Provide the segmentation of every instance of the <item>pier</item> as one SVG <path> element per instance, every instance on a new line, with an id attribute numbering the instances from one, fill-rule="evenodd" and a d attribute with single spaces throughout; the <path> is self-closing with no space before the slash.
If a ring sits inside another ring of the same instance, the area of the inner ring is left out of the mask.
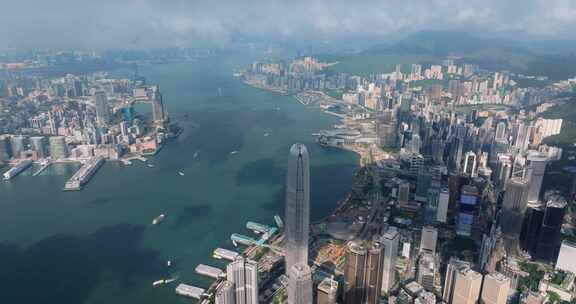
<path id="1" fill-rule="evenodd" d="M 213 257 L 217 259 L 225 259 L 230 261 L 234 261 L 239 255 L 240 254 L 234 251 L 221 248 L 216 248 L 213 253 Z"/>
<path id="2" fill-rule="evenodd" d="M 51 161 L 41 162 L 41 167 L 36 171 L 33 174 L 33 176 L 36 176 L 43 172 L 46 169 L 53 163 L 49 162 Z"/>
<path id="3" fill-rule="evenodd" d="M 32 165 L 32 161 L 30 160 L 22 160 L 6 172 L 3 175 L 4 180 L 9 180 L 15 177 L 26 170 L 27 169 Z"/>
<path id="4" fill-rule="evenodd" d="M 205 290 L 201 288 L 185 284 L 179 284 L 176 288 L 175 290 L 178 295 L 180 295 L 192 298 L 199 300 L 203 295 Z"/>
<path id="5" fill-rule="evenodd" d="M 66 191 L 76 191 L 81 189 L 92 177 L 98 169 L 102 166 L 104 162 L 104 158 L 100 156 L 89 159 L 66 183 L 64 189 Z"/>
<path id="6" fill-rule="evenodd" d="M 215 279 L 219 279 L 224 273 L 221 269 L 203 264 L 199 264 L 195 269 L 195 272 L 201 275 L 202 275 Z"/>

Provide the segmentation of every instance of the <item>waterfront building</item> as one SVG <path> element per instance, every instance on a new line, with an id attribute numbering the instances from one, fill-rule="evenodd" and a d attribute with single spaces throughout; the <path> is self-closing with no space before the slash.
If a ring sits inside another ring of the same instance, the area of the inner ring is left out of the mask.
<path id="1" fill-rule="evenodd" d="M 36 152 L 37 158 L 45 158 L 47 157 L 46 144 L 46 137 L 40 136 L 30 137 L 30 142 L 32 150 Z"/>
<path id="2" fill-rule="evenodd" d="M 289 151 L 286 187 L 285 235 L 286 247 L 286 273 L 296 264 L 308 264 L 309 215 L 310 210 L 309 175 L 309 157 L 306 147 L 302 144 L 294 144 Z"/>
<path id="3" fill-rule="evenodd" d="M 287 288 L 288 300 L 287 304 L 308 304 L 312 303 L 313 296 L 312 291 L 312 276 L 310 267 L 307 264 L 299 263 L 292 266 L 288 273 L 288 284 Z"/>
<path id="4" fill-rule="evenodd" d="M 382 282 L 382 273 L 385 259 L 382 245 L 376 241 L 366 246 L 359 242 L 354 241 L 349 244 L 346 254 L 346 262 L 344 272 L 344 304 L 351 304 L 361 303 L 372 304 L 377 304 L 380 297 L 380 289 Z"/>
<path id="5" fill-rule="evenodd" d="M 398 253 L 398 248 L 400 239 L 400 235 L 396 228 L 397 227 L 389 227 L 387 231 L 384 233 L 380 239 L 380 242 L 384 248 L 384 263 L 382 273 L 382 280 L 381 293 L 382 295 L 387 294 L 394 285 L 396 283 L 396 279 L 395 275 L 396 271 L 396 261 Z"/>
<path id="6" fill-rule="evenodd" d="M 257 262 L 246 259 L 242 257 L 238 257 L 236 260 L 228 264 L 226 269 L 227 275 L 227 280 L 234 284 L 235 296 L 234 296 L 236 304 L 258 304 L 258 266 Z"/>
<path id="7" fill-rule="evenodd" d="M 25 143 L 26 137 L 20 135 L 16 135 L 11 137 L 11 150 L 12 157 L 16 158 L 20 158 L 22 153 L 26 150 L 26 146 Z"/>
<path id="8" fill-rule="evenodd" d="M 9 136 L 5 135 L 0 135 L 0 164 L 8 162 L 11 157 L 10 138 Z"/>
<path id="9" fill-rule="evenodd" d="M 234 284 L 231 282 L 226 280 L 219 284 L 216 289 L 215 294 L 215 304 L 234 304 L 236 303 L 235 298 L 235 293 Z"/>
<path id="10" fill-rule="evenodd" d="M 101 126 L 106 126 L 110 121 L 110 111 L 108 107 L 108 100 L 105 92 L 103 91 L 98 91 L 94 93 L 94 104 L 96 111 L 96 119 L 97 123 Z"/>
<path id="11" fill-rule="evenodd" d="M 155 123 L 164 123 L 166 119 L 166 114 L 162 95 L 160 91 L 159 86 L 153 86 L 152 89 L 152 98 L 151 96 L 152 101 L 153 119 Z"/>
<path id="12" fill-rule="evenodd" d="M 65 138 L 64 136 L 55 136 L 53 137 L 49 137 L 49 147 L 51 158 L 54 160 L 62 159 L 68 157 L 68 151 L 66 143 Z"/>
<path id="13" fill-rule="evenodd" d="M 317 299 L 316 304 L 337 304 L 338 288 L 338 282 L 331 278 L 324 278 L 317 288 Z"/>
<path id="14" fill-rule="evenodd" d="M 507 304 L 508 295 L 510 288 L 510 279 L 500 273 L 491 273 L 484 276 L 482 291 L 480 302 L 480 304 Z"/>

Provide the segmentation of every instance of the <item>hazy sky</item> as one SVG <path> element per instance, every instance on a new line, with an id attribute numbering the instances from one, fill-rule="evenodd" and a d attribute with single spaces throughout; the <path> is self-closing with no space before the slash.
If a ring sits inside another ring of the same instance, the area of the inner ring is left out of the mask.
<path id="1" fill-rule="evenodd" d="M 439 30 L 450 29 L 495 32 L 520 32 L 553 38 L 576 37 L 573 33 L 576 26 L 576 0 L 284 0 L 57 0 L 0 0 L 0 46 L 71 47 L 99 47 L 104 48 L 138 46 L 189 45 L 199 41 L 225 44 L 239 37 L 275 37 L 285 39 L 297 39 L 310 36 L 319 37 L 347 36 L 360 34 L 384 36 L 393 33 L 404 33 L 422 30 Z"/>

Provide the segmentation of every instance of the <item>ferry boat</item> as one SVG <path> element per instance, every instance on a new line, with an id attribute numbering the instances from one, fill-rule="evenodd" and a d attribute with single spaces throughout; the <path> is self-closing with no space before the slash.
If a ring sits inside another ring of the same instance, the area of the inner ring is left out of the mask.
<path id="1" fill-rule="evenodd" d="M 160 214 L 159 216 L 153 219 L 152 224 L 155 225 L 159 224 L 160 223 L 165 219 L 166 215 L 164 214 Z"/>
<path id="2" fill-rule="evenodd" d="M 152 283 L 153 287 L 157 287 L 161 285 L 168 284 L 177 280 L 174 278 L 170 279 L 162 279 L 155 281 Z"/>

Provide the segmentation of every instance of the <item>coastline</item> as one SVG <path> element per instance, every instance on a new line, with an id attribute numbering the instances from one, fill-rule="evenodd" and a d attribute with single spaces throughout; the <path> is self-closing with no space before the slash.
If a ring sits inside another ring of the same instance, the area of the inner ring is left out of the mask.
<path id="1" fill-rule="evenodd" d="M 323 113 L 340 118 L 340 124 L 345 124 L 346 120 L 349 116 L 328 110 L 332 106 L 345 104 L 345 103 L 325 94 L 324 92 L 318 91 L 307 91 L 297 94 L 290 94 L 284 89 L 260 84 L 253 81 L 242 80 L 242 83 L 251 87 L 275 93 L 278 93 L 285 96 L 289 96 L 304 106 L 309 107 L 315 106 L 317 108 Z M 316 138 L 315 142 L 321 145 L 321 146 L 339 149 L 352 152 L 359 156 L 359 166 L 362 167 L 369 160 L 371 151 L 364 148 L 355 146 L 339 145 L 338 146 L 322 144 L 318 142 L 318 138 Z M 317 97 L 315 100 L 306 100 L 307 94 L 311 94 Z M 317 136 L 318 133 L 313 133 Z"/>

